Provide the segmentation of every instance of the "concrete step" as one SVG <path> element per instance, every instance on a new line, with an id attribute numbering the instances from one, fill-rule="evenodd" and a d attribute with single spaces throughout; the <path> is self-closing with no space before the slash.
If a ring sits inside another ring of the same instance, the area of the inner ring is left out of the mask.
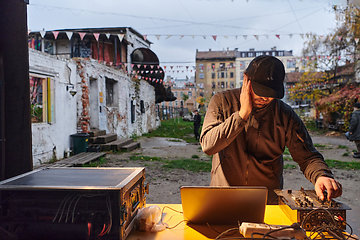
<path id="1" fill-rule="evenodd" d="M 133 139 L 131 138 L 125 138 L 123 139 L 119 139 L 115 141 L 110 142 L 106 144 L 102 144 L 101 147 L 101 151 L 120 150 L 122 146 L 128 145 L 129 144 L 133 142 Z"/>
<path id="2" fill-rule="evenodd" d="M 92 129 L 91 130 L 89 133 L 90 137 L 95 137 L 103 135 L 106 135 L 106 130 Z"/>
<path id="3" fill-rule="evenodd" d="M 96 138 L 96 142 L 94 143 L 101 144 L 105 144 L 116 140 L 117 138 L 117 134 L 114 134 L 110 133 L 108 134 L 99 136 Z"/>
<path id="4" fill-rule="evenodd" d="M 140 143 L 138 142 L 135 142 L 131 143 L 122 147 L 121 148 L 122 151 L 131 151 L 137 148 L 140 148 Z"/>

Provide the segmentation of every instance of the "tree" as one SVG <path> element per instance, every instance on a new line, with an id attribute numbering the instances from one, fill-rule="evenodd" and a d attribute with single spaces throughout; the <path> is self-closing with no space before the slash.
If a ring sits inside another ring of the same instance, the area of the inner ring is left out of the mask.
<path id="1" fill-rule="evenodd" d="M 290 99 L 307 99 L 327 116 L 334 115 L 334 111 L 340 111 L 339 118 L 344 117 L 350 105 L 354 102 L 358 95 L 355 94 L 358 84 L 355 80 L 356 74 L 360 68 L 358 63 L 360 44 L 358 45 L 360 34 L 360 7 L 355 5 L 351 5 L 341 8 L 334 6 L 333 10 L 335 11 L 337 23 L 337 27 L 329 34 L 325 36 L 320 36 L 313 33 L 308 33 L 307 38 L 302 51 L 302 63 L 303 67 L 306 72 L 301 76 L 300 81 L 289 91 Z M 339 68 L 347 64 L 352 66 L 352 73 L 345 82 L 339 74 Z M 355 98 L 344 98 L 343 102 L 335 100 L 344 93 L 348 96 L 355 96 Z"/>
<path id="2" fill-rule="evenodd" d="M 185 103 L 189 98 L 189 96 L 188 95 L 184 93 L 182 96 L 182 99 L 184 103 L 185 105 Z"/>
<path id="3" fill-rule="evenodd" d="M 204 97 L 199 96 L 196 100 L 197 102 L 200 106 L 200 107 L 204 107 L 203 106 L 206 100 Z"/>

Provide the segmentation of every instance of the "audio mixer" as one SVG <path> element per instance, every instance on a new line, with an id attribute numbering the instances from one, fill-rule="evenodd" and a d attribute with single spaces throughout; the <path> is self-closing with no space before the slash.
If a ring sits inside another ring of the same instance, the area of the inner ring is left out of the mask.
<path id="1" fill-rule="evenodd" d="M 351 208 L 344 204 L 333 200 L 327 200 L 326 192 L 324 192 L 325 197 L 322 201 L 316 194 L 315 190 L 305 190 L 302 188 L 299 190 L 275 190 L 275 192 L 279 197 L 279 204 L 284 213 L 294 222 L 302 223 L 303 228 L 308 231 L 313 229 L 314 227 L 323 225 L 324 224 L 334 224 L 338 229 L 345 230 L 346 228 L 346 210 L 351 210 Z"/>

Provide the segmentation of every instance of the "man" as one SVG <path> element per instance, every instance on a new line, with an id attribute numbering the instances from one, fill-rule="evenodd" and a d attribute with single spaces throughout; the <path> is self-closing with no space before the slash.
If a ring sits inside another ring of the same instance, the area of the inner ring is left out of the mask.
<path id="1" fill-rule="evenodd" d="M 194 110 L 194 132 L 196 140 L 199 140 L 200 137 L 199 130 L 201 123 L 201 114 L 200 116 L 198 110 Z"/>
<path id="2" fill-rule="evenodd" d="M 354 153 L 353 157 L 356 158 L 360 158 L 360 102 L 358 102 L 354 104 L 354 110 L 352 114 L 351 115 L 349 125 L 349 139 L 350 141 L 354 141 L 357 148 L 357 152 Z"/>
<path id="3" fill-rule="evenodd" d="M 241 89 L 237 89 L 220 92 L 214 95 L 210 101 L 203 125 L 200 141 L 203 151 L 209 155 L 214 155 L 213 157 L 210 186 L 265 186 L 269 189 L 268 204 L 277 204 L 277 197 L 273 190 L 283 188 L 283 154 L 285 147 L 288 147 L 294 161 L 298 163 L 306 178 L 314 184 L 317 195 L 324 200 L 324 191 L 327 190 L 328 200 L 342 195 L 342 185 L 334 179 L 332 173 L 325 162 L 322 155 L 314 148 L 311 138 L 302 121 L 292 108 L 280 100 L 284 95 L 284 88 L 283 83 L 285 75 L 284 67 L 281 61 L 274 57 L 265 55 L 254 58 L 244 73 L 244 81 Z"/>

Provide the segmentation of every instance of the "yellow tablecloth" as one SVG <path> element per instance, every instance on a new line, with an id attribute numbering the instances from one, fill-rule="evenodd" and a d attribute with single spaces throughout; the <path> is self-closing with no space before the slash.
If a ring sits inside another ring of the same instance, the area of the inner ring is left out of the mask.
<path id="1" fill-rule="evenodd" d="M 183 222 L 183 215 L 165 207 L 163 217 L 163 222 L 168 224 L 170 228 L 175 227 L 172 229 L 167 229 L 161 232 L 156 233 L 144 232 L 137 231 L 133 230 L 127 238 L 127 240 L 153 240 L 157 239 L 164 240 L 179 240 L 194 239 L 198 240 L 207 239 L 212 239 L 216 238 L 219 234 L 225 230 L 230 228 L 232 226 L 212 226 L 210 227 L 206 225 L 202 226 L 196 225 L 189 225 Z M 279 207 L 280 206 L 274 205 L 267 205 L 265 212 L 265 218 L 264 222 L 268 224 L 285 225 L 291 225 L 292 223 Z M 174 209 L 181 212 L 182 208 L 181 204 L 153 204 L 159 206 L 161 210 L 166 206 Z M 231 236 L 240 236 L 238 232 Z M 150 206 L 149 204 L 146 206 Z"/>

